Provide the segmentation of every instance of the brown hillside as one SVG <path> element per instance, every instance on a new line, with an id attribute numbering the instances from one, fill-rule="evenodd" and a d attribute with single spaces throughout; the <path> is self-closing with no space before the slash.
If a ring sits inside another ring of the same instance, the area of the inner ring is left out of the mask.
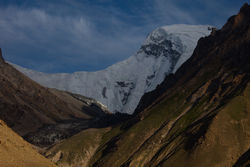
<path id="1" fill-rule="evenodd" d="M 214 32 L 210 36 L 200 39 L 196 48 L 191 58 L 181 66 L 177 72 L 167 77 L 164 82 L 153 91 L 144 95 L 137 109 L 133 119 L 114 129 L 109 133 L 114 135 L 111 140 L 103 141 L 107 144 L 101 145 L 92 159 L 91 166 L 116 166 L 160 166 L 167 167 L 189 166 L 191 167 L 232 166 L 237 162 L 237 166 L 250 165 L 247 157 L 249 157 L 250 139 L 250 63 L 250 6 L 246 3 L 241 9 L 238 15 L 231 17 L 222 29 Z M 117 128 L 120 131 L 117 136 Z"/>
<path id="2" fill-rule="evenodd" d="M 57 167 L 51 161 L 45 158 L 34 150 L 31 146 L 30 144 L 25 141 L 19 136 L 9 128 L 7 126 L 1 119 L 0 121 L 0 166 L 3 167 Z"/>
<path id="3" fill-rule="evenodd" d="M 69 93 L 43 87 L 25 76 L 3 60 L 1 55 L 0 66 L 0 119 L 6 122 L 7 125 L 20 135 L 25 137 L 29 141 L 34 144 L 42 146 L 43 145 L 50 145 L 59 140 L 69 137 L 83 129 L 86 129 L 93 122 L 92 120 L 101 116 L 106 115 L 106 111 L 102 110 L 102 108 L 96 104 L 94 100 L 77 95 L 74 95 Z"/>

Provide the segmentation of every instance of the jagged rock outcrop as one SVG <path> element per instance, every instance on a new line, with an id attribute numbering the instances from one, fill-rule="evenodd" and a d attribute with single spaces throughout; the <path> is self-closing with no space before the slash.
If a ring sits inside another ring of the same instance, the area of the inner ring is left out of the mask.
<path id="1" fill-rule="evenodd" d="M 234 164 L 249 165 L 246 159 L 250 144 L 249 140 L 250 124 L 250 63 L 250 6 L 246 3 L 237 15 L 231 17 L 222 29 L 214 31 L 210 36 L 200 39 L 196 47 L 192 56 L 177 70 L 175 74 L 170 75 L 153 91 L 145 94 L 141 100 L 135 113 L 133 118 L 120 126 L 113 129 L 109 134 L 113 134 L 113 137 L 100 147 L 91 162 L 91 166 L 162 166 L 166 167 L 171 166 L 198 166 L 210 167 L 213 166 L 233 166 Z"/>
<path id="2" fill-rule="evenodd" d="M 250 20 L 249 15 L 249 5 L 245 4 L 241 9 L 238 15 L 233 16 L 229 18 L 227 23 L 223 27 L 221 30 L 217 30 L 208 37 L 200 39 L 194 52 L 192 57 L 185 63 L 185 68 L 183 67 L 178 70 L 175 75 L 170 75 L 159 85 L 157 89 L 144 95 L 136 109 L 136 113 L 141 111 L 151 104 L 155 99 L 163 94 L 165 90 L 170 87 L 174 86 L 179 78 L 185 78 L 181 84 L 183 84 L 187 81 L 201 69 L 204 70 L 208 65 L 212 66 L 212 64 L 215 66 L 220 64 L 224 66 L 230 66 L 226 68 L 230 68 L 232 66 L 237 66 L 237 67 L 249 69 L 250 64 L 245 62 L 249 62 L 249 55 L 248 57 L 249 48 L 246 43 L 249 38 L 250 34 L 248 29 Z M 244 52 L 239 50 L 238 46 L 244 49 Z M 227 43 L 223 45 L 220 43 L 226 41 Z M 211 52 L 211 48 L 215 48 L 213 52 Z M 199 56 L 201 55 L 208 55 L 205 57 Z M 231 48 L 235 46 L 234 50 Z"/>
<path id="3" fill-rule="evenodd" d="M 94 120 L 99 119 L 109 114 L 103 107 L 103 106 L 92 99 L 81 96 L 43 87 L 27 77 L 7 63 L 5 63 L 1 55 L 0 70 L 0 119 L 6 122 L 8 126 L 12 128 L 17 133 L 22 136 L 31 143 L 42 146 L 45 145 L 50 145 L 60 140 L 71 136 L 82 130 L 92 126 L 96 123 Z"/>
<path id="4" fill-rule="evenodd" d="M 90 97 L 91 97 L 99 101 L 106 106 L 112 112 L 119 112 L 132 114 L 143 94 L 156 88 L 156 86 L 162 82 L 167 74 L 175 72 L 180 66 L 184 62 L 190 57 L 196 45 L 199 38 L 208 35 L 211 31 L 210 26 L 196 25 L 171 25 L 158 28 L 151 33 L 149 35 L 137 53 L 126 60 L 115 64 L 103 70 L 94 72 L 76 72 L 72 74 L 47 74 L 34 71 L 15 66 L 19 70 L 37 82 L 47 87 L 60 89 Z"/>
<path id="5" fill-rule="evenodd" d="M 133 117 L 126 121 L 119 124 L 111 129 L 107 128 L 103 129 L 89 129 L 78 134 L 51 147 L 45 154 L 60 165 L 82 165 L 100 167 L 105 167 L 152 166 L 177 167 L 190 166 L 194 167 L 229 166 L 249 166 L 250 130 L 250 32 L 250 6 L 246 3 L 241 9 L 238 15 L 231 17 L 222 29 L 213 31 L 212 35 L 200 39 L 191 57 L 177 70 L 175 74 L 168 75 L 162 83 L 154 90 L 145 94 L 142 98 Z M 119 81 L 115 83 L 123 88 L 134 87 L 128 82 Z M 21 100 L 11 96 L 9 97 L 5 94 L 9 102 Z M 100 92 L 107 98 L 107 88 Z M 18 81 L 19 85 L 22 85 L 22 76 Z M 8 75 L 2 70 L 0 76 Z M 154 44 L 147 47 L 155 48 Z M 11 95 L 16 93 L 10 92 Z"/>

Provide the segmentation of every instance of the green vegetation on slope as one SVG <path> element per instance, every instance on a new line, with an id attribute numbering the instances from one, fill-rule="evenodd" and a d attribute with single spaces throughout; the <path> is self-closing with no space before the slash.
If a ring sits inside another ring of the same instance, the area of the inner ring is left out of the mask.
<path id="1" fill-rule="evenodd" d="M 108 131 L 109 131 L 109 128 L 104 128 L 102 129 L 88 129 L 81 132 L 75 135 L 68 139 L 64 140 L 53 147 L 46 153 L 47 157 L 51 159 L 60 166 L 86 166 L 100 144 L 103 135 Z"/>
<path id="2" fill-rule="evenodd" d="M 136 113 L 135 117 L 105 133 L 100 138 L 99 146 L 96 150 L 88 165 L 97 167 L 140 166 L 161 166 L 165 167 L 170 166 L 192 166 L 196 167 L 201 166 L 207 167 L 214 166 L 232 166 L 239 158 L 244 153 L 249 149 L 250 145 L 249 135 L 250 129 L 249 113 L 250 77 L 250 68 L 249 63 L 250 41 L 249 34 L 250 24 L 250 5 L 245 5 L 239 14 L 230 18 L 228 22 L 222 29 L 213 33 L 208 37 L 200 39 L 196 48 L 192 56 L 174 75 L 170 75 L 157 89 L 147 94 L 142 98 L 140 107 Z M 75 147 L 69 147 L 69 150 L 75 149 Z M 85 140 L 85 144 L 91 142 Z M 64 154 L 60 154 L 61 159 Z"/>
<path id="3" fill-rule="evenodd" d="M 180 149 L 172 156 L 168 159 L 164 160 L 160 163 L 163 166 L 189 166 L 202 166 L 206 167 L 215 166 L 231 166 L 235 163 L 239 156 L 250 148 L 250 141 L 249 137 L 250 133 L 250 109 L 249 111 L 250 103 L 250 85 L 249 83 L 242 95 L 237 96 L 232 99 L 227 105 L 219 110 L 208 129 L 203 139 L 200 140 L 199 143 L 195 149 L 191 150 L 191 152 L 184 149 Z"/>
<path id="4" fill-rule="evenodd" d="M 249 96 L 244 95 L 249 93 L 249 84 L 250 78 L 249 69 L 249 49 L 250 41 L 249 30 L 250 6 L 245 4 L 238 15 L 231 17 L 223 28 L 215 32 L 208 37 L 200 39 L 196 48 L 191 58 L 181 66 L 174 75 L 170 75 L 157 89 L 145 95 L 140 102 L 136 117 L 139 119 L 123 130 L 123 132 L 115 136 L 108 142 L 97 150 L 98 157 L 91 164 L 91 166 L 100 166 L 104 167 L 117 166 L 223 166 L 232 166 L 240 156 L 250 147 L 249 142 L 249 108 L 247 105 Z"/>

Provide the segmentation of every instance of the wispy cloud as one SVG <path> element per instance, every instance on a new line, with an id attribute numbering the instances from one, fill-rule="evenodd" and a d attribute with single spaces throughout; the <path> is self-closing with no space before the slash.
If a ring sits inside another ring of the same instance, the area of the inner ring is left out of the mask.
<path id="1" fill-rule="evenodd" d="M 220 12 L 220 6 L 226 4 L 225 0 L 218 2 L 214 0 L 204 2 L 200 0 L 195 0 L 189 4 L 184 0 L 178 0 L 174 1 L 170 0 L 150 0 L 130 1 L 98 0 L 94 1 L 90 0 L 79 1 L 73 0 L 38 1 L 24 0 L 22 5 L 13 3 L 5 5 L 1 5 L 0 10 L 0 47 L 2 47 L 6 58 L 10 61 L 37 70 L 47 72 L 72 72 L 78 70 L 98 70 L 130 56 L 138 49 L 148 33 L 158 26 L 169 24 L 183 23 L 192 24 L 222 24 L 222 19 L 239 8 L 235 5 L 233 7 L 229 5 L 225 7 L 224 12 Z"/>
<path id="2" fill-rule="evenodd" d="M 155 17 L 156 17 L 165 21 L 163 22 L 174 23 L 180 23 L 184 24 L 185 23 L 192 24 L 196 24 L 196 20 L 195 19 L 192 15 L 190 11 L 190 13 L 180 8 L 177 3 L 172 2 L 174 1 L 168 0 L 155 0 L 154 6 L 153 10 L 154 8 Z"/>
<path id="3" fill-rule="evenodd" d="M 84 69 L 84 66 L 98 66 L 102 68 L 109 65 L 108 61 L 118 61 L 126 58 L 128 54 L 132 54 L 143 40 L 143 35 L 137 32 L 138 28 L 124 23 L 114 18 L 104 18 L 111 26 L 101 30 L 102 27 L 92 20 L 89 20 L 88 16 L 83 15 L 63 16 L 54 15 L 42 9 L 35 8 L 27 9 L 22 9 L 15 7 L 9 7 L 0 10 L 0 30 L 1 34 L 0 46 L 8 50 L 8 54 L 13 54 L 8 58 L 12 61 L 22 64 L 25 57 L 27 60 L 30 58 L 28 66 L 37 70 L 46 71 L 53 70 L 50 68 L 42 68 L 45 66 L 39 66 L 36 64 L 40 64 L 39 60 L 47 59 L 48 63 L 54 64 L 55 69 L 59 65 L 65 63 L 71 63 L 80 66 Z M 99 61 L 99 65 L 96 61 Z"/>

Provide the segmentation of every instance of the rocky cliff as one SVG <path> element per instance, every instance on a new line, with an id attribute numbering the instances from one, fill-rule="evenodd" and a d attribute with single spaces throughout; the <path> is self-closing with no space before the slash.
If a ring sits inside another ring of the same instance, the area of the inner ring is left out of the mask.
<path id="1" fill-rule="evenodd" d="M 245 166 L 249 165 L 249 152 L 250 144 L 249 140 L 250 124 L 250 47 L 250 6 L 246 3 L 237 15 L 231 17 L 222 29 L 216 31 L 209 36 L 200 39 L 191 57 L 173 75 L 169 75 L 155 90 L 144 95 L 140 102 L 136 112 L 134 118 L 115 128 L 109 133 L 112 137 L 101 145 L 92 160 L 92 166 L 173 166 L 202 166 L 206 167 L 217 166 Z"/>

